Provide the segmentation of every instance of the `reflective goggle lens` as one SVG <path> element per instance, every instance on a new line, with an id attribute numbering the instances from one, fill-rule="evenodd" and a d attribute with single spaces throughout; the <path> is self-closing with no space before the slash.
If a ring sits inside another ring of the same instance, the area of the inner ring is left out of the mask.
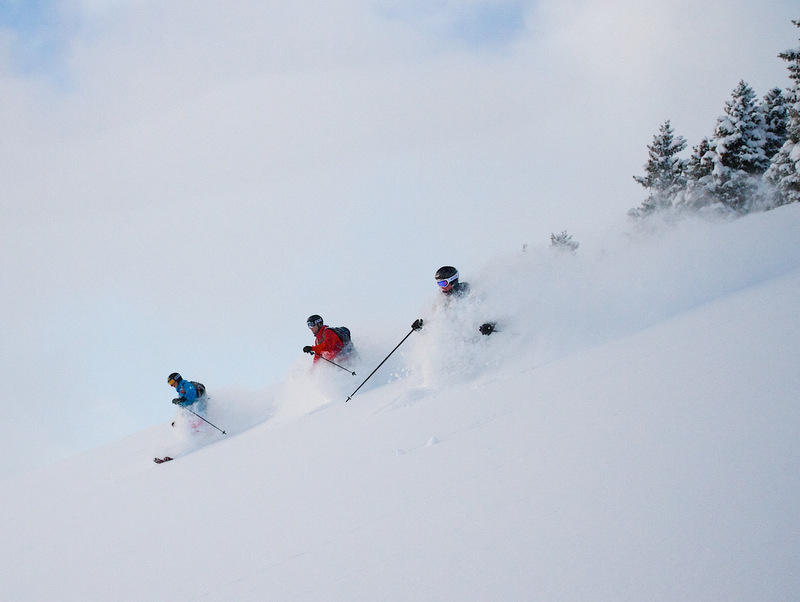
<path id="1" fill-rule="evenodd" d="M 438 286 L 442 287 L 440 288 L 445 288 L 453 282 L 459 278 L 459 277 L 458 273 L 454 274 L 454 275 L 447 279 L 437 281 Z"/>
<path id="2" fill-rule="evenodd" d="M 168 384 L 171 386 L 175 386 L 177 383 L 177 381 L 173 379 L 170 379 Z"/>

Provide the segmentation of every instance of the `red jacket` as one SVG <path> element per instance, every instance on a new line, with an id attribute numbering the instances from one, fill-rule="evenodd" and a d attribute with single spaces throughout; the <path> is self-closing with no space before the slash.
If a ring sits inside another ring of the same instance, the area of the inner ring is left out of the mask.
<path id="1" fill-rule="evenodd" d="M 311 347 L 315 354 L 313 361 L 316 362 L 320 359 L 319 355 L 329 360 L 333 360 L 342 350 L 344 346 L 343 342 L 334 330 L 324 324 L 319 330 L 315 338 L 315 344 Z"/>

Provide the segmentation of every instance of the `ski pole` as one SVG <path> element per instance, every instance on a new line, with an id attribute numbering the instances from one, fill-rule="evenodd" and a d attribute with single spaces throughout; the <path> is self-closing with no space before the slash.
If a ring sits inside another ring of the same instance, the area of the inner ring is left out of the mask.
<path id="1" fill-rule="evenodd" d="M 355 377 L 356 373 L 343 366 L 340 365 L 326 358 L 322 355 L 317 353 L 315 355 L 337 367 L 349 372 Z"/>
<path id="2" fill-rule="evenodd" d="M 371 377 L 388 359 L 416 329 L 413 328 L 384 359 L 369 375 L 350 396 L 347 397 L 346 402 L 350 400 L 358 391 Z"/>
<path id="3" fill-rule="evenodd" d="M 224 434 L 228 434 L 223 430 L 218 427 L 203 417 L 198 414 L 187 408 L 183 408 L 185 409 L 210 425 Z"/>

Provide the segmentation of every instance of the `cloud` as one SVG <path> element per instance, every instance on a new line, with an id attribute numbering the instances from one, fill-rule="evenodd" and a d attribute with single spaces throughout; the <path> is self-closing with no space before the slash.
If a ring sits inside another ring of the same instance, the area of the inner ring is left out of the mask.
<path id="1" fill-rule="evenodd" d="M 385 0 L 377 4 L 379 14 L 384 18 L 400 22 L 425 36 L 443 41 L 456 41 L 472 49 L 500 46 L 519 38 L 525 30 L 525 12 L 531 4 L 530 0 L 485 0 L 461 2 L 446 0 L 431 2 L 422 1 L 400 2 L 393 0 Z"/>

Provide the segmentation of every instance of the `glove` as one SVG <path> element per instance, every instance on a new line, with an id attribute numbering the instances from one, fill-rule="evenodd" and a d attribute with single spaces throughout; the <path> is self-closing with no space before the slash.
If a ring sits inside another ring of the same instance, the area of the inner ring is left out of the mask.
<path id="1" fill-rule="evenodd" d="M 423 326 L 423 320 L 421 319 L 416 319 L 411 326 L 412 330 L 417 331 L 417 330 L 421 330 Z"/>
<path id="2" fill-rule="evenodd" d="M 180 397 L 172 400 L 172 403 L 178 405 L 184 401 L 185 401 L 185 398 L 180 398 Z"/>
<path id="3" fill-rule="evenodd" d="M 479 328 L 480 333 L 487 336 L 491 334 L 494 330 L 495 324 L 493 323 L 483 323 Z"/>
<path id="4" fill-rule="evenodd" d="M 303 348 L 303 352 L 306 353 L 312 354 L 313 355 L 315 353 L 312 348 L 311 346 L 304 346 Z"/>

